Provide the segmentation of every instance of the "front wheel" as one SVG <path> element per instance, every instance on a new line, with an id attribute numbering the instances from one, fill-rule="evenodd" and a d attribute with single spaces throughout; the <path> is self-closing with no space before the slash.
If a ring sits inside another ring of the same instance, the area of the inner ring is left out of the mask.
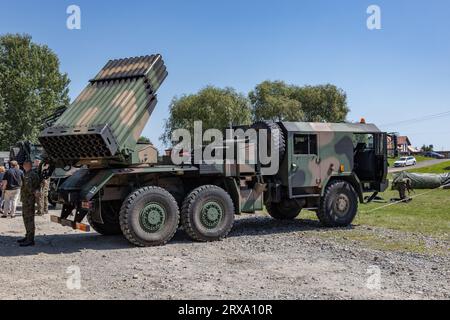
<path id="1" fill-rule="evenodd" d="M 162 188 L 152 186 L 139 189 L 129 195 L 123 204 L 120 213 L 120 226 L 123 233 L 127 240 L 138 246 L 156 246 L 165 244 L 173 237 L 177 229 L 179 220 L 179 211 L 177 203 L 173 196 L 166 190 Z"/>
<path id="2" fill-rule="evenodd" d="M 322 224 L 327 227 L 342 227 L 350 225 L 356 215 L 358 207 L 358 200 L 357 195 L 352 185 L 345 181 L 338 180 L 330 183 L 326 188 L 324 195 L 321 200 L 319 209 L 317 215 Z"/>
<path id="3" fill-rule="evenodd" d="M 285 200 L 279 203 L 266 203 L 266 208 L 270 216 L 275 219 L 280 220 L 292 220 L 296 218 L 300 214 L 302 207 L 294 200 Z"/>
<path id="4" fill-rule="evenodd" d="M 234 205 L 232 200 L 228 193 L 223 189 L 214 185 L 204 185 L 192 191 L 186 198 L 183 203 L 181 214 L 181 222 L 183 227 L 186 232 L 192 239 L 203 242 L 220 240 L 226 237 L 230 231 L 234 223 Z"/>

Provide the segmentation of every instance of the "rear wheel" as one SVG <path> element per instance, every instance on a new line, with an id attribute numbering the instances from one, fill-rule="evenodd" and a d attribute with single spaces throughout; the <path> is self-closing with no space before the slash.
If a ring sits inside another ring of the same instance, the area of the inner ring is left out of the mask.
<path id="1" fill-rule="evenodd" d="M 184 201 L 181 212 L 181 220 L 183 228 L 192 239 L 203 242 L 220 240 L 226 237 L 230 231 L 234 223 L 234 205 L 232 200 L 228 193 L 220 187 L 213 185 L 205 185 L 196 189 L 189 194 Z"/>
<path id="2" fill-rule="evenodd" d="M 106 201 L 101 203 L 101 208 L 97 208 L 96 210 L 101 210 L 101 216 L 104 223 L 102 224 L 93 220 L 90 213 L 87 217 L 90 226 L 99 234 L 108 236 L 111 235 L 118 235 L 122 233 L 120 226 L 119 219 L 119 213 L 121 205 L 121 201 Z"/>
<path id="3" fill-rule="evenodd" d="M 177 229 L 179 220 L 179 211 L 177 203 L 173 196 L 166 190 L 162 188 L 152 186 L 142 188 L 137 190 L 128 196 L 122 206 L 120 214 L 120 227 L 126 239 L 138 246 L 153 246 L 162 245 L 168 242 L 174 235 Z"/>
<path id="4" fill-rule="evenodd" d="M 358 206 L 358 199 L 355 191 L 351 184 L 345 181 L 338 180 L 332 182 L 327 186 L 323 198 L 322 196 L 320 207 L 317 213 L 318 218 L 323 225 L 327 227 L 343 227 L 351 224 L 357 212 Z"/>
<path id="5" fill-rule="evenodd" d="M 302 209 L 297 203 L 296 201 L 290 200 L 286 200 L 279 203 L 267 203 L 266 208 L 270 216 L 275 219 L 280 220 L 292 220 L 296 218 L 300 213 Z"/>

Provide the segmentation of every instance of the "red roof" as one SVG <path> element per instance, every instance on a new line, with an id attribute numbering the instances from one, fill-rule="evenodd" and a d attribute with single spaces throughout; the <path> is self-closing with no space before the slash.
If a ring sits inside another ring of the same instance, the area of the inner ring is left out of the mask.
<path id="1" fill-rule="evenodd" d="M 405 145 L 405 144 L 409 146 L 411 145 L 411 143 L 408 137 L 406 136 L 398 136 L 398 140 L 397 141 L 398 145 Z"/>

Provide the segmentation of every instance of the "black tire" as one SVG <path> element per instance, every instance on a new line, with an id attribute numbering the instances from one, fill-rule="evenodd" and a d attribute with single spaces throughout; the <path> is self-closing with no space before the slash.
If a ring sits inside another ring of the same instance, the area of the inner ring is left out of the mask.
<path id="1" fill-rule="evenodd" d="M 300 213 L 302 209 L 295 201 L 286 200 L 279 203 L 266 203 L 266 207 L 267 211 L 272 218 L 279 220 L 292 220 L 296 218 Z"/>
<path id="2" fill-rule="evenodd" d="M 166 190 L 159 187 L 152 186 L 139 189 L 130 194 L 123 203 L 120 213 L 120 226 L 123 234 L 128 241 L 137 246 L 146 247 L 163 245 L 172 239 L 177 229 L 179 221 L 179 209 L 176 201 L 172 195 Z"/>
<path id="3" fill-rule="evenodd" d="M 90 214 L 88 214 L 87 219 L 90 226 L 98 233 L 105 236 L 118 235 L 122 233 L 120 226 L 119 218 L 120 206 L 120 202 L 116 201 L 109 201 L 107 202 L 102 202 L 102 209 L 101 216 L 104 223 L 103 224 L 93 221 L 93 220 Z"/>
<path id="4" fill-rule="evenodd" d="M 279 153 L 279 162 L 281 163 L 284 157 L 286 149 L 286 140 L 284 132 L 278 124 L 274 122 L 266 121 L 258 121 L 252 125 L 252 128 L 257 129 L 267 129 L 270 134 L 270 138 L 268 142 L 268 150 L 270 150 L 272 143 L 274 146 L 274 151 Z"/>
<path id="5" fill-rule="evenodd" d="M 227 236 L 231 230 L 234 223 L 234 205 L 230 196 L 226 191 L 219 187 L 214 185 L 204 185 L 192 191 L 184 200 L 181 212 L 181 220 L 183 228 L 191 239 L 198 241 L 205 242 L 221 240 Z M 211 212 L 212 217 L 208 216 Z"/>
<path id="6" fill-rule="evenodd" d="M 322 224 L 327 227 L 344 227 L 350 225 L 355 217 L 358 209 L 358 197 L 352 185 L 345 181 L 337 180 L 332 182 L 327 186 L 323 197 L 320 202 L 320 207 L 317 213 L 317 216 Z"/>

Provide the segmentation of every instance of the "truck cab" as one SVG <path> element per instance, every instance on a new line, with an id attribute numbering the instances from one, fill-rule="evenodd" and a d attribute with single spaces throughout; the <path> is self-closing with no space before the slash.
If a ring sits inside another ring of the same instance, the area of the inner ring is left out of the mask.
<path id="1" fill-rule="evenodd" d="M 282 122 L 278 124 L 286 140 L 286 148 L 279 172 L 276 176 L 270 178 L 269 189 L 267 193 L 266 206 L 273 208 L 284 208 L 277 211 L 289 212 L 286 208 L 291 207 L 294 216 L 300 209 L 309 209 L 319 212 L 323 206 L 323 200 L 329 186 L 338 182 L 345 189 L 350 190 L 350 196 L 345 198 L 348 202 L 354 198 L 364 203 L 364 192 L 383 192 L 387 187 L 387 135 L 379 130 L 375 125 L 362 123 L 317 123 L 295 122 Z M 350 216 L 356 214 L 357 202 L 355 208 Z M 347 219 L 341 224 L 348 224 L 349 219 Z M 350 207 L 347 203 L 346 208 Z"/>

